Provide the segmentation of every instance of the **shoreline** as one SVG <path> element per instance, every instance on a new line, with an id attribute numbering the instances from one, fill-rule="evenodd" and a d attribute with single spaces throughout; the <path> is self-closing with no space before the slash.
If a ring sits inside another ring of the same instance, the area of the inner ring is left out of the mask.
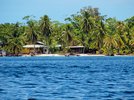
<path id="1" fill-rule="evenodd" d="M 107 55 L 101 54 L 79 54 L 73 55 L 59 54 L 36 54 L 38 55 L 34 55 L 34 57 L 67 57 L 72 56 L 76 56 L 80 57 L 78 56 L 83 57 L 89 57 L 92 56 L 90 57 L 96 56 L 103 57 Z M 113 55 L 116 56 L 134 56 L 134 55 Z M 31 57 L 31 55 L 22 55 L 22 57 Z"/>
<path id="2" fill-rule="evenodd" d="M 43 56 L 41 57 L 46 56 L 58 56 L 61 57 L 59 56 L 64 57 L 75 56 L 79 56 L 77 57 L 82 56 L 104 56 L 106 55 L 94 54 L 80 54 L 72 55 L 60 54 L 42 54 L 38 55 L 34 55 L 37 56 L 41 56 L 39 57 Z"/>

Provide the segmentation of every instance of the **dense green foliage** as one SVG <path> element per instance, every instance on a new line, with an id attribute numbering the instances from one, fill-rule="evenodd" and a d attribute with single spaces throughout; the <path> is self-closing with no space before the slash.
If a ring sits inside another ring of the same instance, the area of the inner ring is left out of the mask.
<path id="1" fill-rule="evenodd" d="M 120 54 L 130 54 L 134 53 L 134 16 L 125 20 L 126 21 L 119 21 L 114 18 L 108 18 L 105 16 L 103 16 L 99 13 L 98 8 L 87 7 L 82 9 L 78 13 L 71 15 L 71 17 L 65 19 L 66 23 L 61 23 L 57 21 L 52 22 L 48 16 L 46 15 L 42 17 L 41 17 L 39 21 L 35 20 L 33 20 L 30 16 L 26 16 L 23 18 L 28 23 L 18 23 L 12 24 L 10 23 L 0 24 L 0 35 L 1 49 L 13 54 L 19 54 L 25 44 L 34 44 L 37 42 L 35 41 L 40 41 L 44 43 L 45 45 L 49 46 L 49 51 L 53 53 L 57 51 L 57 49 L 55 46 L 59 44 L 62 45 L 62 52 L 66 52 L 68 51 L 66 47 L 69 46 L 75 46 L 80 45 L 85 47 L 84 49 L 87 53 L 89 49 L 93 49 L 97 51 L 96 53 L 100 54 L 102 53 L 107 55 Z"/>

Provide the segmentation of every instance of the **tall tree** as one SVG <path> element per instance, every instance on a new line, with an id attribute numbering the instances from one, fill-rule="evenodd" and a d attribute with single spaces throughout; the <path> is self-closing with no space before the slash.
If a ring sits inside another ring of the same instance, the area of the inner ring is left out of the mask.
<path id="1" fill-rule="evenodd" d="M 105 21 L 104 18 L 106 16 L 99 16 L 95 18 L 95 26 L 92 33 L 91 34 L 92 39 L 91 46 L 89 47 L 96 48 L 97 49 L 99 54 L 102 53 L 102 50 L 101 50 L 103 46 L 103 43 L 104 37 L 106 33 L 105 25 L 104 22 Z"/>
<path id="2" fill-rule="evenodd" d="M 64 28 L 63 34 L 64 36 L 64 40 L 66 44 L 66 46 L 68 46 L 72 45 L 73 37 L 72 31 L 72 27 L 71 24 L 66 24 Z"/>
<path id="3" fill-rule="evenodd" d="M 34 44 L 34 53 L 36 53 L 35 49 L 35 45 L 37 41 L 39 36 L 38 25 L 37 21 L 30 18 L 30 16 L 27 16 L 22 19 L 28 20 L 27 21 L 27 26 L 25 28 L 25 34 L 24 34 L 27 39 L 26 41 L 31 44 Z"/>
<path id="4" fill-rule="evenodd" d="M 5 46 L 4 47 L 4 48 L 6 51 L 15 55 L 17 55 L 21 52 L 24 42 L 23 32 L 24 32 L 23 28 L 18 24 L 20 23 L 17 23 L 13 25 L 12 29 L 13 30 L 9 32 L 12 32 L 8 34 L 7 37 L 7 42 Z"/>
<path id="5" fill-rule="evenodd" d="M 129 46 L 129 51 L 130 49 L 132 54 L 134 51 L 134 16 L 131 17 L 125 20 L 126 25 L 127 29 L 127 34 L 128 32 L 127 36 L 128 40 L 127 46 Z"/>
<path id="6" fill-rule="evenodd" d="M 120 50 L 121 51 L 124 47 L 125 49 L 125 47 L 127 43 L 126 44 L 127 41 L 125 37 L 126 37 L 126 28 L 124 23 L 120 21 L 117 21 L 116 26 L 116 34 L 115 32 L 116 38 L 117 44 L 118 44 L 116 48 L 117 50 L 117 54 L 121 54 Z"/>
<path id="7" fill-rule="evenodd" d="M 104 51 L 106 54 L 112 56 L 110 55 L 114 55 L 114 50 L 117 45 L 118 45 L 116 39 L 116 34 L 115 36 L 116 30 L 116 19 L 114 18 L 108 18 L 106 21 L 106 25 L 105 23 L 106 27 L 106 35 L 105 35 L 103 43 L 104 43 Z"/>
<path id="8" fill-rule="evenodd" d="M 48 41 L 50 34 L 51 36 L 52 31 L 51 33 L 51 23 L 49 17 L 47 15 L 43 15 L 45 16 L 41 17 L 40 23 L 40 27 L 42 34 L 43 35 L 44 35 L 46 40 L 46 44 L 49 45 L 49 41 L 48 43 L 49 39 Z"/>

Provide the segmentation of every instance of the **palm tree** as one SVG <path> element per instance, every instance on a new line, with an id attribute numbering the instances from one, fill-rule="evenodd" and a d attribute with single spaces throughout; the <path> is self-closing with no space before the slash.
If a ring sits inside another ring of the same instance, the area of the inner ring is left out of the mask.
<path id="1" fill-rule="evenodd" d="M 105 34 L 104 19 L 105 16 L 100 16 L 100 14 L 98 10 L 98 8 L 94 8 L 88 7 L 86 8 L 85 8 L 81 10 L 82 19 L 81 23 L 82 22 L 81 26 L 82 26 L 83 33 L 87 33 L 88 35 L 87 34 L 88 39 L 86 39 L 89 45 L 89 48 L 97 49 L 99 52 L 100 53 L 101 53 L 101 49 L 103 46 L 103 39 Z"/>
<path id="2" fill-rule="evenodd" d="M 84 33 L 88 34 L 89 32 L 90 31 L 94 28 L 95 16 L 99 16 L 99 12 L 98 12 L 97 8 L 94 8 L 89 7 L 81 9 L 80 13 L 82 17 L 81 23 L 81 27 Z"/>
<path id="3" fill-rule="evenodd" d="M 41 20 L 39 21 L 40 25 L 40 29 L 43 37 L 44 37 L 45 41 L 45 43 L 48 47 L 48 50 L 49 50 L 49 46 L 52 44 L 50 44 L 51 42 L 49 41 L 52 41 L 48 39 L 50 39 L 51 32 L 52 34 L 51 23 L 49 17 L 47 15 L 43 15 L 45 16 L 41 17 Z M 48 51 L 48 52 L 49 52 L 49 51 Z"/>
<path id="4" fill-rule="evenodd" d="M 116 48 L 117 48 L 117 53 L 120 54 L 120 50 L 124 48 L 126 44 L 127 41 L 126 41 L 125 37 L 126 33 L 125 35 L 126 31 L 126 28 L 123 22 L 118 21 L 116 24 L 116 40 L 118 44 Z"/>
<path id="5" fill-rule="evenodd" d="M 106 51 L 105 52 L 106 54 L 110 56 L 114 55 L 114 50 L 113 52 L 114 49 L 118 44 L 115 38 L 116 36 L 108 34 L 106 34 L 104 40 L 104 47 Z"/>
<path id="6" fill-rule="evenodd" d="M 126 23 L 127 35 L 128 43 L 127 41 L 127 46 L 131 53 L 133 53 L 134 49 L 134 44 L 133 46 L 134 42 L 134 38 L 133 40 L 134 36 L 134 16 L 133 16 L 129 18 L 124 21 Z"/>
<path id="7" fill-rule="evenodd" d="M 96 48 L 97 49 L 99 54 L 102 53 L 102 50 L 101 50 L 103 46 L 103 40 L 106 33 L 105 31 L 106 31 L 104 23 L 104 16 L 98 16 L 95 21 L 95 26 L 91 35 L 92 39 L 92 40 L 91 44 L 92 48 Z"/>
<path id="8" fill-rule="evenodd" d="M 67 46 L 71 45 L 71 43 L 73 39 L 71 31 L 72 31 L 72 28 L 70 24 L 68 24 L 65 26 L 65 30 L 63 31 L 65 38 L 66 44 Z"/>
<path id="9" fill-rule="evenodd" d="M 47 45 L 50 45 L 48 43 L 48 39 L 52 32 L 51 31 L 51 23 L 49 17 L 47 15 L 43 15 L 45 16 L 41 17 L 40 24 L 40 28 L 43 36 L 44 35 L 45 36 Z"/>
<path id="10" fill-rule="evenodd" d="M 29 20 L 27 23 L 28 26 L 25 27 L 25 37 L 27 38 L 27 42 L 31 44 L 34 44 L 34 53 L 36 53 L 35 49 L 35 45 L 38 39 L 39 35 L 38 28 L 36 24 L 36 21 L 32 20 Z"/>
<path id="11" fill-rule="evenodd" d="M 15 55 L 18 55 L 22 49 L 23 47 L 24 41 L 23 34 L 24 30 L 22 28 L 19 24 L 20 23 L 16 23 L 12 28 L 12 31 L 9 32 L 12 32 L 7 35 L 7 40 L 8 38 L 6 45 L 5 44 L 4 48 L 6 51 Z"/>
<path id="12" fill-rule="evenodd" d="M 0 27 L 0 40 L 2 44 L 1 46 L 3 47 L 7 44 L 8 36 L 8 35 L 12 33 L 14 26 L 14 24 L 6 23 L 5 24 L 1 24 Z"/>
<path id="13" fill-rule="evenodd" d="M 116 19 L 112 18 L 108 18 L 106 21 L 105 25 L 106 29 L 106 33 L 104 37 L 103 44 L 104 42 L 104 51 L 106 54 L 112 56 L 110 55 L 114 55 L 114 51 L 115 47 L 117 47 L 118 44 L 116 40 L 117 40 L 116 37 L 117 39 L 115 32 L 116 34 Z"/>

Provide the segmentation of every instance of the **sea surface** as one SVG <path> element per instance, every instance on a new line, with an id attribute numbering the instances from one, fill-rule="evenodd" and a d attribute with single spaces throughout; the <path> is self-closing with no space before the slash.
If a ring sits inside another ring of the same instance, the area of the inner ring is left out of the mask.
<path id="1" fill-rule="evenodd" d="M 1 57 L 0 60 L 0 100 L 134 100 L 134 57 L 122 56 L 120 57 Z"/>

